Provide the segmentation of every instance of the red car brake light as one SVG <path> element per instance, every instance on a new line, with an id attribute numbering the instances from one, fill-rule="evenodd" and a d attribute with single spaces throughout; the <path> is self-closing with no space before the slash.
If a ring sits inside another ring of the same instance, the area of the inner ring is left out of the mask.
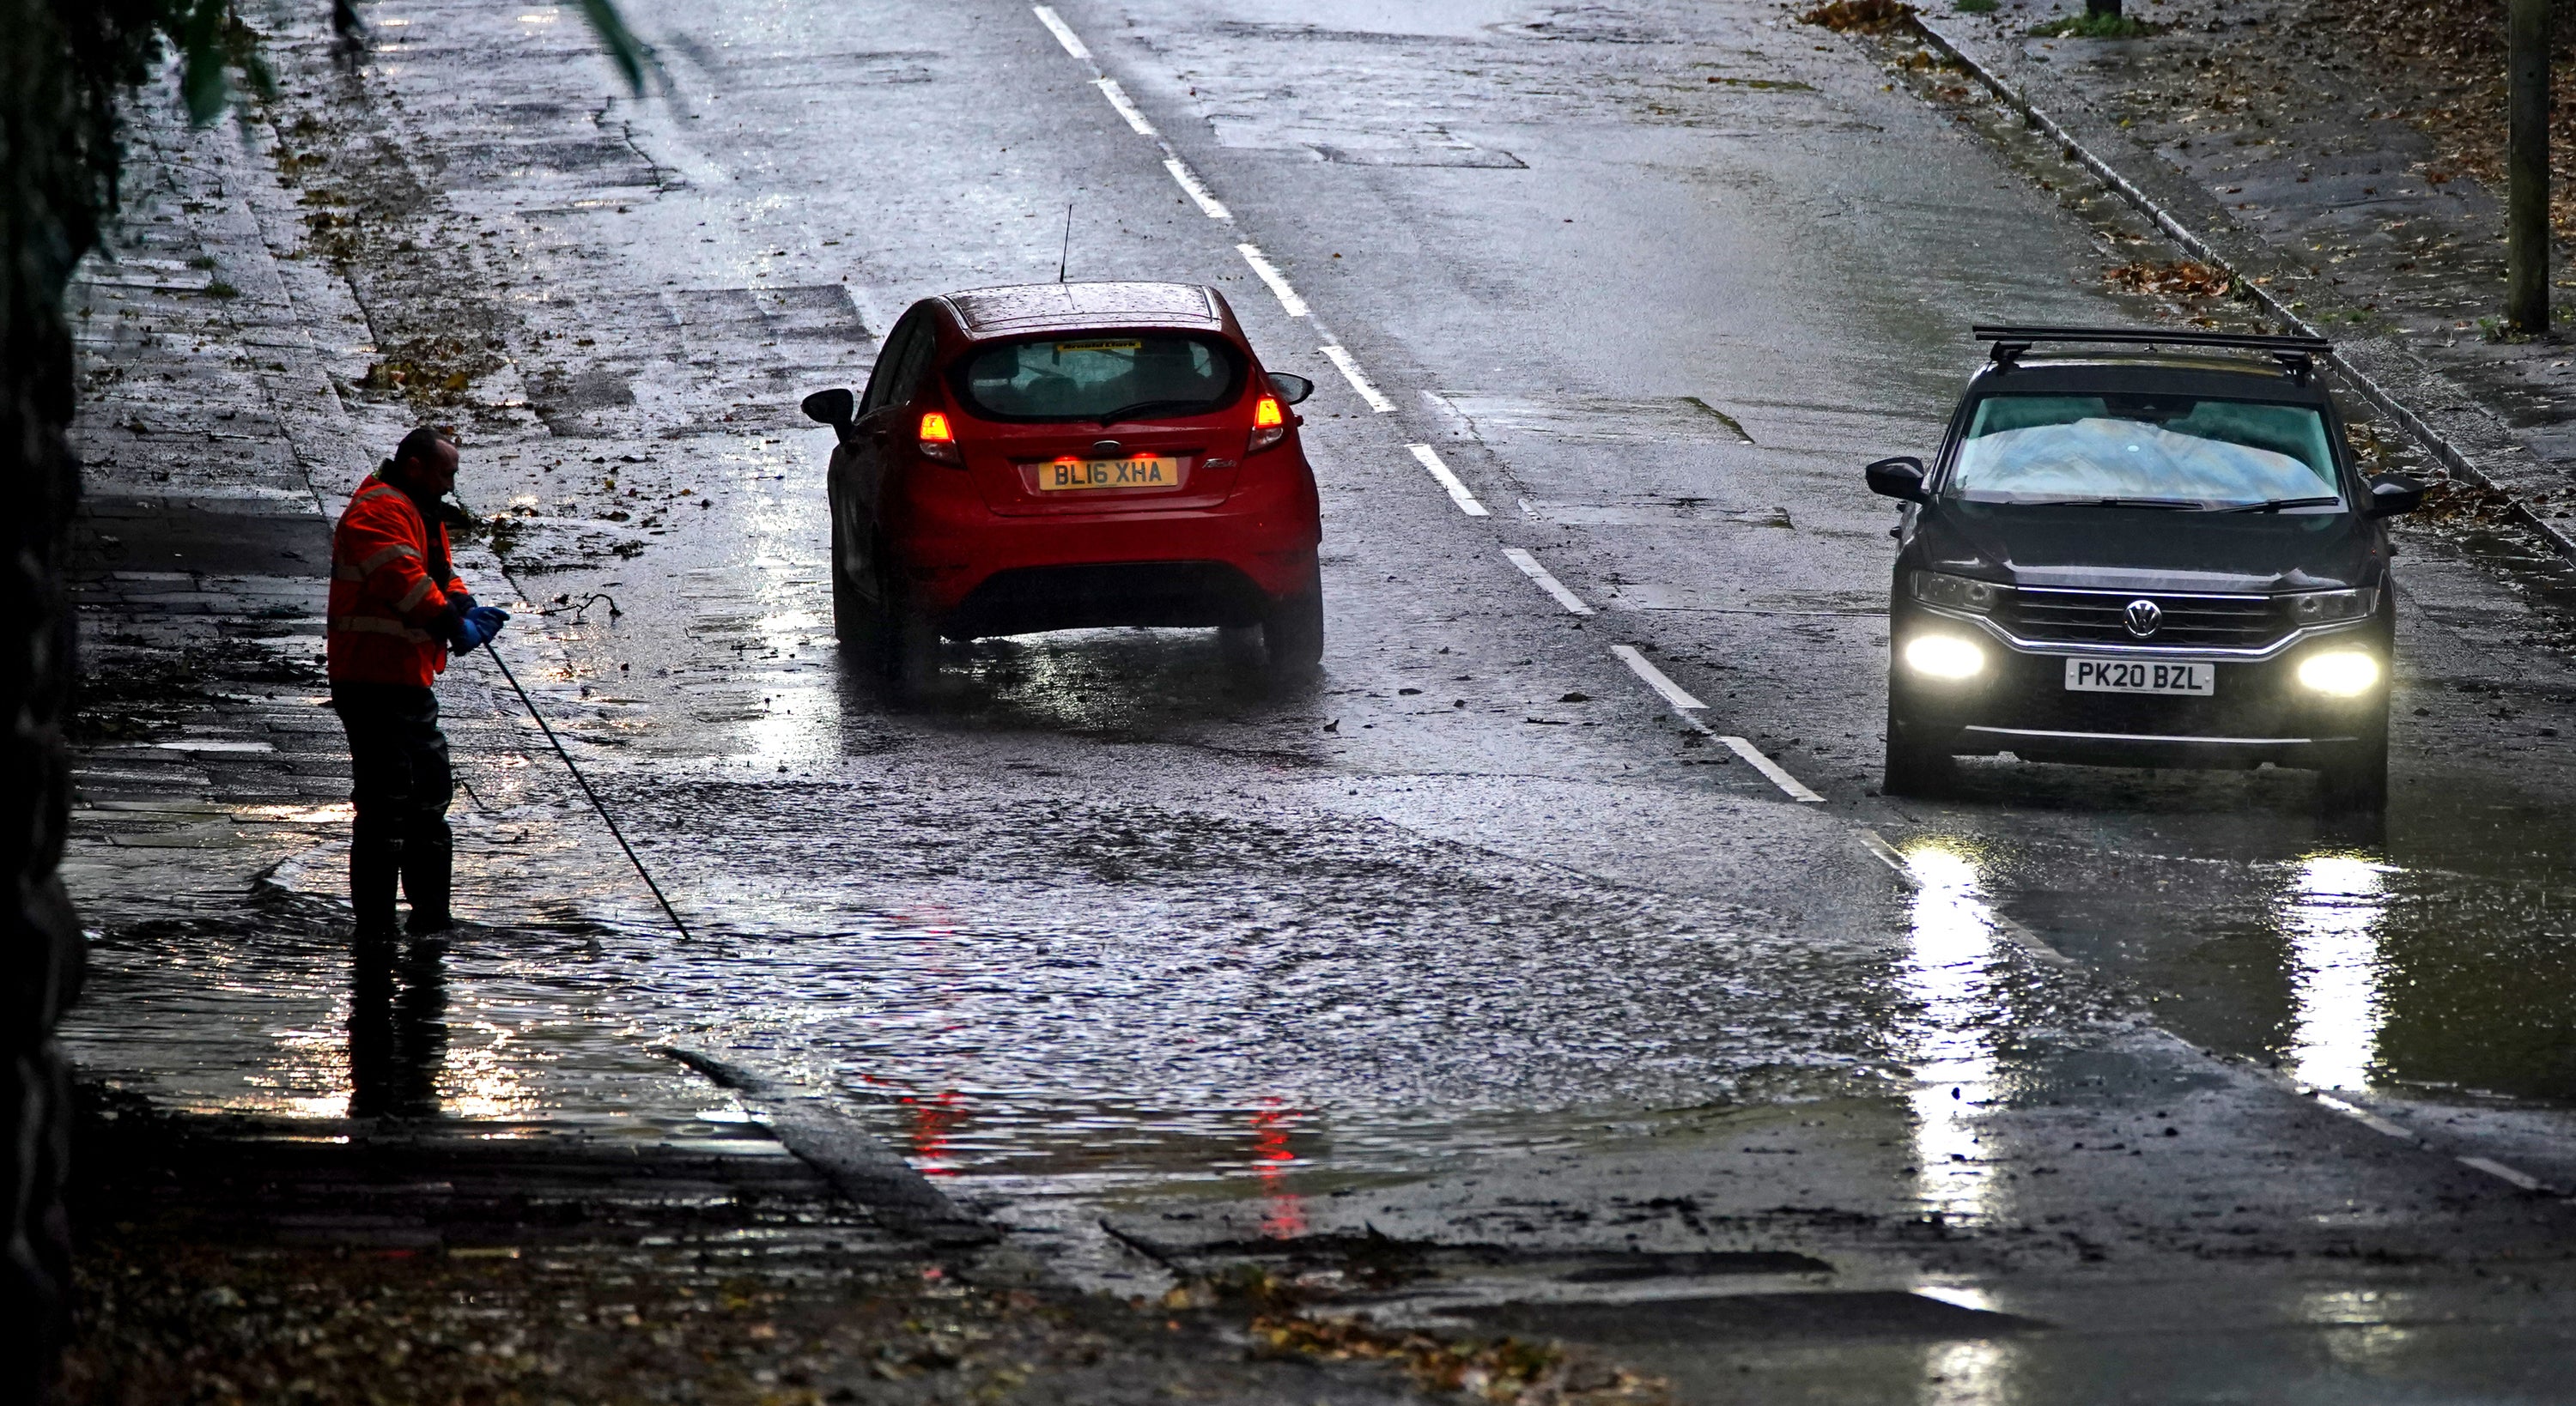
<path id="1" fill-rule="evenodd" d="M 918 449 L 923 457 L 951 464 L 962 464 L 962 458 L 947 417 L 942 411 L 928 411 L 922 415 L 918 430 Z"/>
<path id="2" fill-rule="evenodd" d="M 1257 399 L 1254 412 L 1254 424 L 1247 447 L 1247 453 L 1256 453 L 1275 446 L 1285 438 L 1288 427 L 1288 418 L 1283 404 L 1277 397 L 1264 394 Z"/>

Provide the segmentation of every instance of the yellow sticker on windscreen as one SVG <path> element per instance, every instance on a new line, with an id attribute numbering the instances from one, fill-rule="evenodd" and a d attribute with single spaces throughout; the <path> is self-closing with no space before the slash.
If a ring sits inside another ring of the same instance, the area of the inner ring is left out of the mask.
<path id="1" fill-rule="evenodd" d="M 1142 340 L 1088 340 L 1075 342 L 1062 342 L 1053 344 L 1053 349 L 1058 358 L 1070 353 L 1097 352 L 1108 352 L 1133 354 L 1141 351 Z"/>

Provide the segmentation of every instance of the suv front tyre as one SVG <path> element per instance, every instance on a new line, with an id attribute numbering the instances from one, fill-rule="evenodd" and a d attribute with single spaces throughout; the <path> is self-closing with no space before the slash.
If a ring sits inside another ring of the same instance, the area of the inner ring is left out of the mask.
<path id="1" fill-rule="evenodd" d="M 1886 743 L 1882 793 L 1889 796 L 1934 799 L 1947 793 L 1956 779 L 1956 763 L 1946 748 L 1926 736 L 1927 729 L 1905 720 L 1894 697 L 1890 697 L 1885 731 Z"/>
<path id="2" fill-rule="evenodd" d="M 2356 741 L 2338 745 L 2319 769 L 2317 796 L 2320 811 L 2328 815 L 2377 814 L 2385 809 L 2388 796 L 2388 731 L 2384 698 Z"/>

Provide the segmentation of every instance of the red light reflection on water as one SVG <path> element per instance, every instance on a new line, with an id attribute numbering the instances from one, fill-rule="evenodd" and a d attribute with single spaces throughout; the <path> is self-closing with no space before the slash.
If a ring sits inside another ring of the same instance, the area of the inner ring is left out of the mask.
<path id="1" fill-rule="evenodd" d="M 1261 1231 L 1265 1238 L 1290 1239 L 1304 1235 L 1308 1228 L 1301 1195 L 1287 1189 L 1286 1176 L 1298 1159 L 1290 1144 L 1298 1111 L 1284 1107 L 1277 1098 L 1264 1098 L 1252 1114 L 1254 1134 L 1253 1167 L 1256 1178 L 1261 1182 L 1268 1202 Z"/>
<path id="2" fill-rule="evenodd" d="M 900 1100 L 910 1112 L 913 1159 L 924 1176 L 953 1177 L 960 1174 L 960 1169 L 948 1150 L 952 1133 L 968 1121 L 970 1112 L 960 1095 L 953 1088 L 926 1099 L 907 1096 Z"/>

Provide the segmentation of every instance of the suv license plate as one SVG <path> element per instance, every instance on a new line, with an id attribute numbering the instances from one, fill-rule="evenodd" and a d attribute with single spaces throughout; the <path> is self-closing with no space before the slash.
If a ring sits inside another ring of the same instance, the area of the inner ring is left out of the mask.
<path id="1" fill-rule="evenodd" d="M 2174 663 L 2070 658 L 2065 660 L 2065 688 L 2070 691 L 2140 694 L 2208 696 L 2214 694 L 2214 665 L 2209 663 Z"/>

